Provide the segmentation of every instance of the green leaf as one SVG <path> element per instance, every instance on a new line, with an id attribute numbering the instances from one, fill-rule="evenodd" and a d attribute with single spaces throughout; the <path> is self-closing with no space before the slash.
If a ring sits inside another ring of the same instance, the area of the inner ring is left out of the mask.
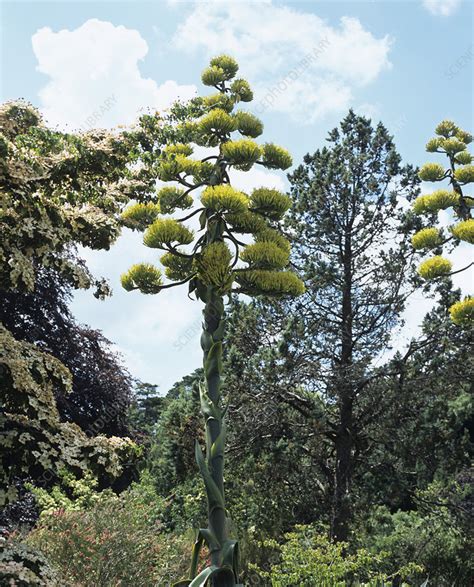
<path id="1" fill-rule="evenodd" d="M 225 509 L 223 496 L 219 488 L 212 477 L 204 458 L 201 447 L 198 441 L 196 441 L 195 452 L 196 460 L 205 484 L 209 505 L 209 509 L 210 511 L 216 508 Z"/>
<path id="2" fill-rule="evenodd" d="M 239 547 L 238 542 L 234 540 L 227 540 L 223 546 L 223 564 L 233 567 L 232 568 L 237 581 L 240 574 Z"/>
<path id="3" fill-rule="evenodd" d="M 209 579 L 213 577 L 219 578 L 219 587 L 235 587 L 234 573 L 230 567 L 218 567 L 213 565 L 203 570 L 189 585 L 189 587 L 204 587 Z"/>

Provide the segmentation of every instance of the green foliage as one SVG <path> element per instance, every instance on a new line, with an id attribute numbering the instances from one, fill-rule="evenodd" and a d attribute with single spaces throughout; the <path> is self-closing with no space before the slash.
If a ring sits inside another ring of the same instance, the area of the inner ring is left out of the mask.
<path id="1" fill-rule="evenodd" d="M 455 170 L 454 175 L 455 178 L 460 184 L 465 185 L 474 182 L 474 165 L 466 165 Z"/>
<path id="2" fill-rule="evenodd" d="M 56 568 L 61 577 L 61 585 L 71 584 L 92 587 L 99 585 L 135 585 L 139 587 L 171 584 L 175 576 L 187 571 L 186 554 L 192 538 L 180 537 L 160 533 L 159 513 L 162 502 L 150 486 L 145 483 L 136 486 L 119 497 L 104 496 L 88 509 L 75 511 L 59 510 L 42 518 L 38 526 L 27 538 L 28 543 L 39 549 Z"/>
<path id="3" fill-rule="evenodd" d="M 10 540 L 4 544 L 0 550 L 0 584 L 5 585 L 19 587 L 59 587 L 63 585 L 59 580 L 57 574 L 43 555 L 36 550 L 15 540 Z"/>
<path id="4" fill-rule="evenodd" d="M 2 434 L 0 453 L 2 464 L 0 482 L 0 502 L 14 500 L 17 494 L 11 484 L 12 478 L 29 476 L 39 480 L 38 484 L 46 486 L 65 468 L 80 478 L 89 473 L 100 477 L 103 484 L 110 483 L 121 474 L 125 463 L 132 464 L 138 454 L 138 447 L 129 439 L 100 436 L 90 438 L 75 424 L 61 422 L 54 398 L 53 389 L 60 388 L 66 396 L 71 389 L 71 379 L 69 371 L 55 358 L 38 350 L 34 345 L 17 341 L 0 325 L 0 380 L 3 396 L 3 409 L 0 419 Z"/>
<path id="5" fill-rule="evenodd" d="M 384 551 L 390 554 L 382 567 L 388 573 L 395 574 L 397 568 L 406 566 L 409 561 L 415 560 L 425 571 L 410 573 L 414 585 L 420 585 L 425 576 L 429 574 L 429 583 L 441 587 L 456 585 L 463 586 L 468 584 L 474 572 L 472 559 L 469 555 L 473 546 L 469 529 L 461 527 L 454 513 L 456 509 L 464 505 L 460 499 L 460 488 L 456 489 L 457 502 L 450 505 L 449 501 L 440 489 L 440 484 L 435 483 L 426 490 L 417 492 L 417 499 L 422 507 L 417 511 L 398 511 L 391 514 L 385 506 L 373 508 L 359 535 L 359 541 L 365 544 L 370 551 Z"/>
<path id="6" fill-rule="evenodd" d="M 424 181 L 429 181 L 431 182 L 438 181 L 444 178 L 445 174 L 445 169 L 441 164 L 437 163 L 426 163 L 420 170 L 419 174 L 420 178 Z"/>
<path id="7" fill-rule="evenodd" d="M 328 538 L 314 527 L 300 525 L 295 527 L 294 531 L 285 534 L 285 542 L 281 545 L 276 541 L 268 541 L 263 545 L 279 554 L 280 561 L 273 564 L 269 571 L 261 571 L 257 574 L 273 587 L 292 587 L 296 586 L 319 587 L 343 587 L 349 584 L 372 586 L 383 585 L 388 576 L 381 571 L 384 560 L 388 555 L 387 551 L 374 555 L 362 548 L 353 554 L 344 554 L 348 545 L 343 543 L 331 543 Z M 399 576 L 403 577 L 414 571 L 421 571 L 421 567 L 413 563 L 396 572 Z"/>

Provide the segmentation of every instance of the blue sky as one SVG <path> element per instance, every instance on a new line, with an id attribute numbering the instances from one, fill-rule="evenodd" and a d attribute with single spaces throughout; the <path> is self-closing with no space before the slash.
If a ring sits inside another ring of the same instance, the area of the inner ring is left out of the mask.
<path id="1" fill-rule="evenodd" d="M 297 165 L 303 155 L 322 146 L 327 133 L 351 108 L 387 124 L 405 161 L 421 165 L 426 159 L 423 146 L 440 120 L 449 117 L 468 130 L 473 128 L 472 60 L 473 3 L 456 0 L 428 0 L 364 2 L 258 2 L 229 1 L 191 2 L 172 0 L 159 2 L 1 2 L 1 101 L 23 97 L 39 107 L 50 124 L 69 129 L 132 123 L 141 108 L 163 109 L 177 97 L 186 98 L 201 90 L 200 73 L 210 56 L 222 52 L 233 54 L 240 62 L 242 75 L 250 80 L 257 96 L 253 107 L 265 123 L 265 138 L 290 148 Z M 102 330 L 120 349 L 132 374 L 158 385 L 163 393 L 178 378 L 200 365 L 199 338 L 200 306 L 186 297 L 185 291 L 164 292 L 155 298 L 121 292 L 118 275 L 134 262 L 154 259 L 153 252 L 142 248 L 139 237 L 126 231 L 109 253 L 83 252 L 94 272 L 110 279 L 115 295 L 105 302 L 96 301 L 90 292 L 78 292 L 72 306 L 78 319 Z M 285 176 L 257 171 L 234 179 L 242 189 L 260 184 L 285 188 Z M 414 331 L 429 303 L 415 295 L 406 315 L 407 327 L 397 335 L 400 346 Z M 457 284 L 468 290 L 473 274 L 457 276 Z M 458 260 L 467 253 L 464 248 L 457 251 Z"/>

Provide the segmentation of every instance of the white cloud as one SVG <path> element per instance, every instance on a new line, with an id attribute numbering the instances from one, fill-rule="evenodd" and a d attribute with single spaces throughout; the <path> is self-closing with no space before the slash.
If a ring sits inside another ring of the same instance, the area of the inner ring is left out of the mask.
<path id="1" fill-rule="evenodd" d="M 38 62 L 37 69 L 50 78 L 39 93 L 43 111 L 48 122 L 63 127 L 81 128 L 104 127 L 132 123 L 141 108 L 165 109 L 177 98 L 187 99 L 195 95 L 196 89 L 194 85 L 182 86 L 169 79 L 159 86 L 153 79 L 142 77 L 138 64 L 148 54 L 148 45 L 138 31 L 91 18 L 75 30 L 64 29 L 56 32 L 47 27 L 38 30 L 32 37 L 33 50 Z"/>
<path id="2" fill-rule="evenodd" d="M 439 16 L 449 16 L 455 12 L 460 4 L 460 0 L 423 0 L 422 4 L 428 11 L 434 15 Z"/>
<path id="3" fill-rule="evenodd" d="M 232 2 L 208 2 L 196 4 L 185 20 L 178 28 L 173 41 L 175 46 L 185 51 L 194 52 L 201 49 L 209 56 L 225 52 L 235 56 L 244 66 L 243 74 L 247 76 L 253 84 L 261 111 L 269 109 L 285 112 L 300 120 L 316 120 L 330 113 L 346 110 L 351 102 L 353 94 L 359 88 L 371 83 L 385 70 L 391 67 L 388 56 L 392 40 L 387 36 L 377 38 L 363 27 L 358 18 L 342 17 L 337 27 L 330 26 L 326 21 L 314 14 L 283 6 L 276 6 L 270 2 L 263 4 Z"/>

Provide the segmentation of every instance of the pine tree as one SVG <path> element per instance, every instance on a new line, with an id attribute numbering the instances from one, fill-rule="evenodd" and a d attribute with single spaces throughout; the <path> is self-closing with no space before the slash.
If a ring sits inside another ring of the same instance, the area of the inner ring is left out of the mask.
<path id="1" fill-rule="evenodd" d="M 334 448 L 328 455 L 328 463 L 334 462 L 327 471 L 327 478 L 332 496 L 332 535 L 339 540 L 347 540 L 355 498 L 352 492 L 352 481 L 357 455 L 358 436 L 360 431 L 356 416 L 358 402 L 375 375 L 373 361 L 389 346 L 392 330 L 398 324 L 409 290 L 413 253 L 408 236 L 412 220 L 405 217 L 400 198 L 413 198 L 418 192 L 418 180 L 412 166 L 402 167 L 391 136 L 381 122 L 374 128 L 369 120 L 350 111 L 339 127 L 329 133 L 328 146 L 304 157 L 304 162 L 290 177 L 294 205 L 289 215 L 288 228 L 296 237 L 292 261 L 303 275 L 307 290 L 306 294 L 286 308 L 286 314 L 293 314 L 297 322 L 288 329 L 284 347 L 288 362 L 300 370 L 300 380 L 305 376 L 307 388 L 316 395 L 321 394 L 328 402 L 325 440 Z"/>

